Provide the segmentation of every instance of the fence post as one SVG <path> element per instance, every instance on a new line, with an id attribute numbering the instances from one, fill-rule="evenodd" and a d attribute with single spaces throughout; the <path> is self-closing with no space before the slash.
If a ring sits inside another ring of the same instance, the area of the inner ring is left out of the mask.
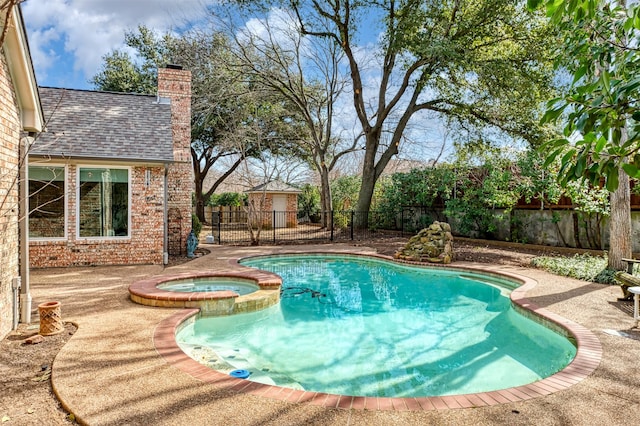
<path id="1" fill-rule="evenodd" d="M 332 209 L 330 212 L 330 241 L 334 241 L 334 212 Z"/>
<path id="2" fill-rule="evenodd" d="M 212 232 L 213 234 L 214 225 L 217 229 L 218 244 L 222 244 L 221 237 L 221 224 L 222 220 L 220 211 L 212 211 Z"/>
<path id="3" fill-rule="evenodd" d="M 351 235 L 351 239 L 353 242 L 354 238 L 354 213 L 355 213 L 352 209 L 351 211 L 351 232 L 350 230 Z"/>
<path id="4" fill-rule="evenodd" d="M 274 245 L 276 242 L 276 212 L 274 209 L 273 214 L 272 223 L 273 235 L 273 239 Z"/>

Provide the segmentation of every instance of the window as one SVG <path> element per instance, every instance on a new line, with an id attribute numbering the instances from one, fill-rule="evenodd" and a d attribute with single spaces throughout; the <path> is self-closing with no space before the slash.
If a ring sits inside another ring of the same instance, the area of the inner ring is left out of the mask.
<path id="1" fill-rule="evenodd" d="M 29 237 L 34 238 L 64 238 L 65 234 L 65 168 L 61 166 L 29 166 L 28 170 L 29 186 Z"/>
<path id="2" fill-rule="evenodd" d="M 113 168 L 79 168 L 79 188 L 78 221 L 79 237 L 129 237 L 129 170 Z"/>

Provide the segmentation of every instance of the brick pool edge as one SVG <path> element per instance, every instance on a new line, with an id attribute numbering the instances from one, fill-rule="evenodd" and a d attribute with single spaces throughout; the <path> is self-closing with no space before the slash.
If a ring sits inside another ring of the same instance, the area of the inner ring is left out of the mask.
<path id="1" fill-rule="evenodd" d="M 133 302 L 143 305 L 157 307 L 182 308 L 197 308 L 206 315 L 215 316 L 229 315 L 250 312 L 265 309 L 278 303 L 281 283 L 280 277 L 271 273 L 247 268 L 247 271 L 227 270 L 185 272 L 171 275 L 161 275 L 134 282 L 129 287 L 130 298 Z M 210 292 L 184 292 L 168 291 L 157 286 L 177 281 L 204 278 L 240 279 L 254 282 L 260 289 L 244 296 L 230 290 Z"/>
<path id="2" fill-rule="evenodd" d="M 171 365 L 196 379 L 242 393 L 294 403 L 308 404 L 330 408 L 347 409 L 414 411 L 442 410 L 480 407 L 527 400 L 547 395 L 567 389 L 588 377 L 599 366 L 602 355 L 602 348 L 598 339 L 591 331 L 579 324 L 531 303 L 524 295 L 537 284 L 535 280 L 513 273 L 493 268 L 476 265 L 449 265 L 445 268 L 463 271 L 472 271 L 501 276 L 523 283 L 511 292 L 510 299 L 519 310 L 532 315 L 547 326 L 558 327 L 575 340 L 577 347 L 576 355 L 570 364 L 558 373 L 538 381 L 525 385 L 488 392 L 445 396 L 398 398 L 349 396 L 305 391 L 265 384 L 235 378 L 207 367 L 194 360 L 181 350 L 174 337 L 184 322 L 198 314 L 199 309 L 189 309 L 177 313 L 160 322 L 154 332 L 154 344 L 158 353 Z M 360 255 L 351 254 L 347 256 L 365 256 L 395 262 L 391 257 L 373 254 Z M 403 261 L 399 263 L 421 266 L 439 266 Z M 320 255 L 333 253 L 315 252 L 310 254 Z M 242 274 L 236 270 L 234 274 Z M 231 262 L 237 264 L 237 260 Z"/>

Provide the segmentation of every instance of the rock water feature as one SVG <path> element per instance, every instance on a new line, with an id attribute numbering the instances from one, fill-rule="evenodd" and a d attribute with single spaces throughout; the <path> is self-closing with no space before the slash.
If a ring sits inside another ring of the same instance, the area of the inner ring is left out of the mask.
<path id="1" fill-rule="evenodd" d="M 453 246 L 453 238 L 451 232 L 451 228 L 448 223 L 436 221 L 427 228 L 422 229 L 418 234 L 410 238 L 404 248 L 397 252 L 394 256 L 396 259 L 425 262 L 449 264 L 454 259 Z"/>

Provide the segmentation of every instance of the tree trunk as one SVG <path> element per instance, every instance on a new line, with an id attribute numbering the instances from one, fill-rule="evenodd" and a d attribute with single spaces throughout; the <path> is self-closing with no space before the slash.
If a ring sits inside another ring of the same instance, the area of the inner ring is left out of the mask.
<path id="1" fill-rule="evenodd" d="M 582 247 L 580 238 L 580 234 L 579 223 L 578 213 L 574 210 L 572 213 L 572 218 L 573 228 L 575 243 L 576 248 L 577 248 L 581 249 Z"/>
<path id="2" fill-rule="evenodd" d="M 321 222 L 323 227 L 328 228 L 331 226 L 330 221 L 332 206 L 332 198 L 329 177 L 329 173 L 328 168 L 324 167 L 320 170 L 321 186 L 320 191 L 322 212 L 321 213 Z"/>
<path id="3" fill-rule="evenodd" d="M 373 196 L 376 180 L 374 166 L 369 167 L 365 166 L 363 170 L 361 186 L 356 207 L 357 214 L 356 217 L 356 228 L 361 229 L 365 228 L 368 221 L 368 216 Z"/>
<path id="4" fill-rule="evenodd" d="M 619 182 L 619 187 L 610 196 L 611 211 L 610 218 L 610 236 L 608 258 L 608 268 L 616 270 L 626 270 L 627 266 L 626 262 L 622 261 L 622 258 L 630 258 L 632 254 L 631 225 L 630 202 L 630 182 L 629 177 L 621 168 L 618 170 Z"/>
<path id="5" fill-rule="evenodd" d="M 195 210 L 196 215 L 201 222 L 202 223 L 208 223 L 205 217 L 205 213 L 204 209 L 205 205 L 204 199 L 205 195 L 203 194 L 202 187 L 203 179 L 200 178 L 200 173 L 196 170 L 194 173 L 194 184 L 195 206 Z"/>
<path id="6" fill-rule="evenodd" d="M 610 196 L 610 236 L 607 268 L 622 271 L 626 270 L 628 264 L 621 259 L 624 258 L 631 258 L 632 254 L 630 198 L 630 177 L 624 172 L 622 168 L 618 168 L 618 173 L 619 183 L 618 187 Z M 628 137 L 627 126 L 622 125 L 619 144 L 622 146 L 626 143 Z M 619 5 L 626 10 L 626 0 L 619 0 Z M 628 41 L 626 35 L 622 37 L 622 43 L 626 45 Z"/>
<path id="7" fill-rule="evenodd" d="M 376 182 L 378 177 L 376 170 L 376 161 L 377 147 L 379 144 L 380 134 L 378 131 L 370 131 L 366 136 L 366 146 L 362 172 L 362 180 L 356 207 L 357 212 L 355 225 L 358 229 L 362 229 L 366 228 L 368 221 L 368 214 L 370 209 Z M 380 167 L 384 168 L 388 160 Z M 380 162 L 384 161 L 380 158 Z"/>

